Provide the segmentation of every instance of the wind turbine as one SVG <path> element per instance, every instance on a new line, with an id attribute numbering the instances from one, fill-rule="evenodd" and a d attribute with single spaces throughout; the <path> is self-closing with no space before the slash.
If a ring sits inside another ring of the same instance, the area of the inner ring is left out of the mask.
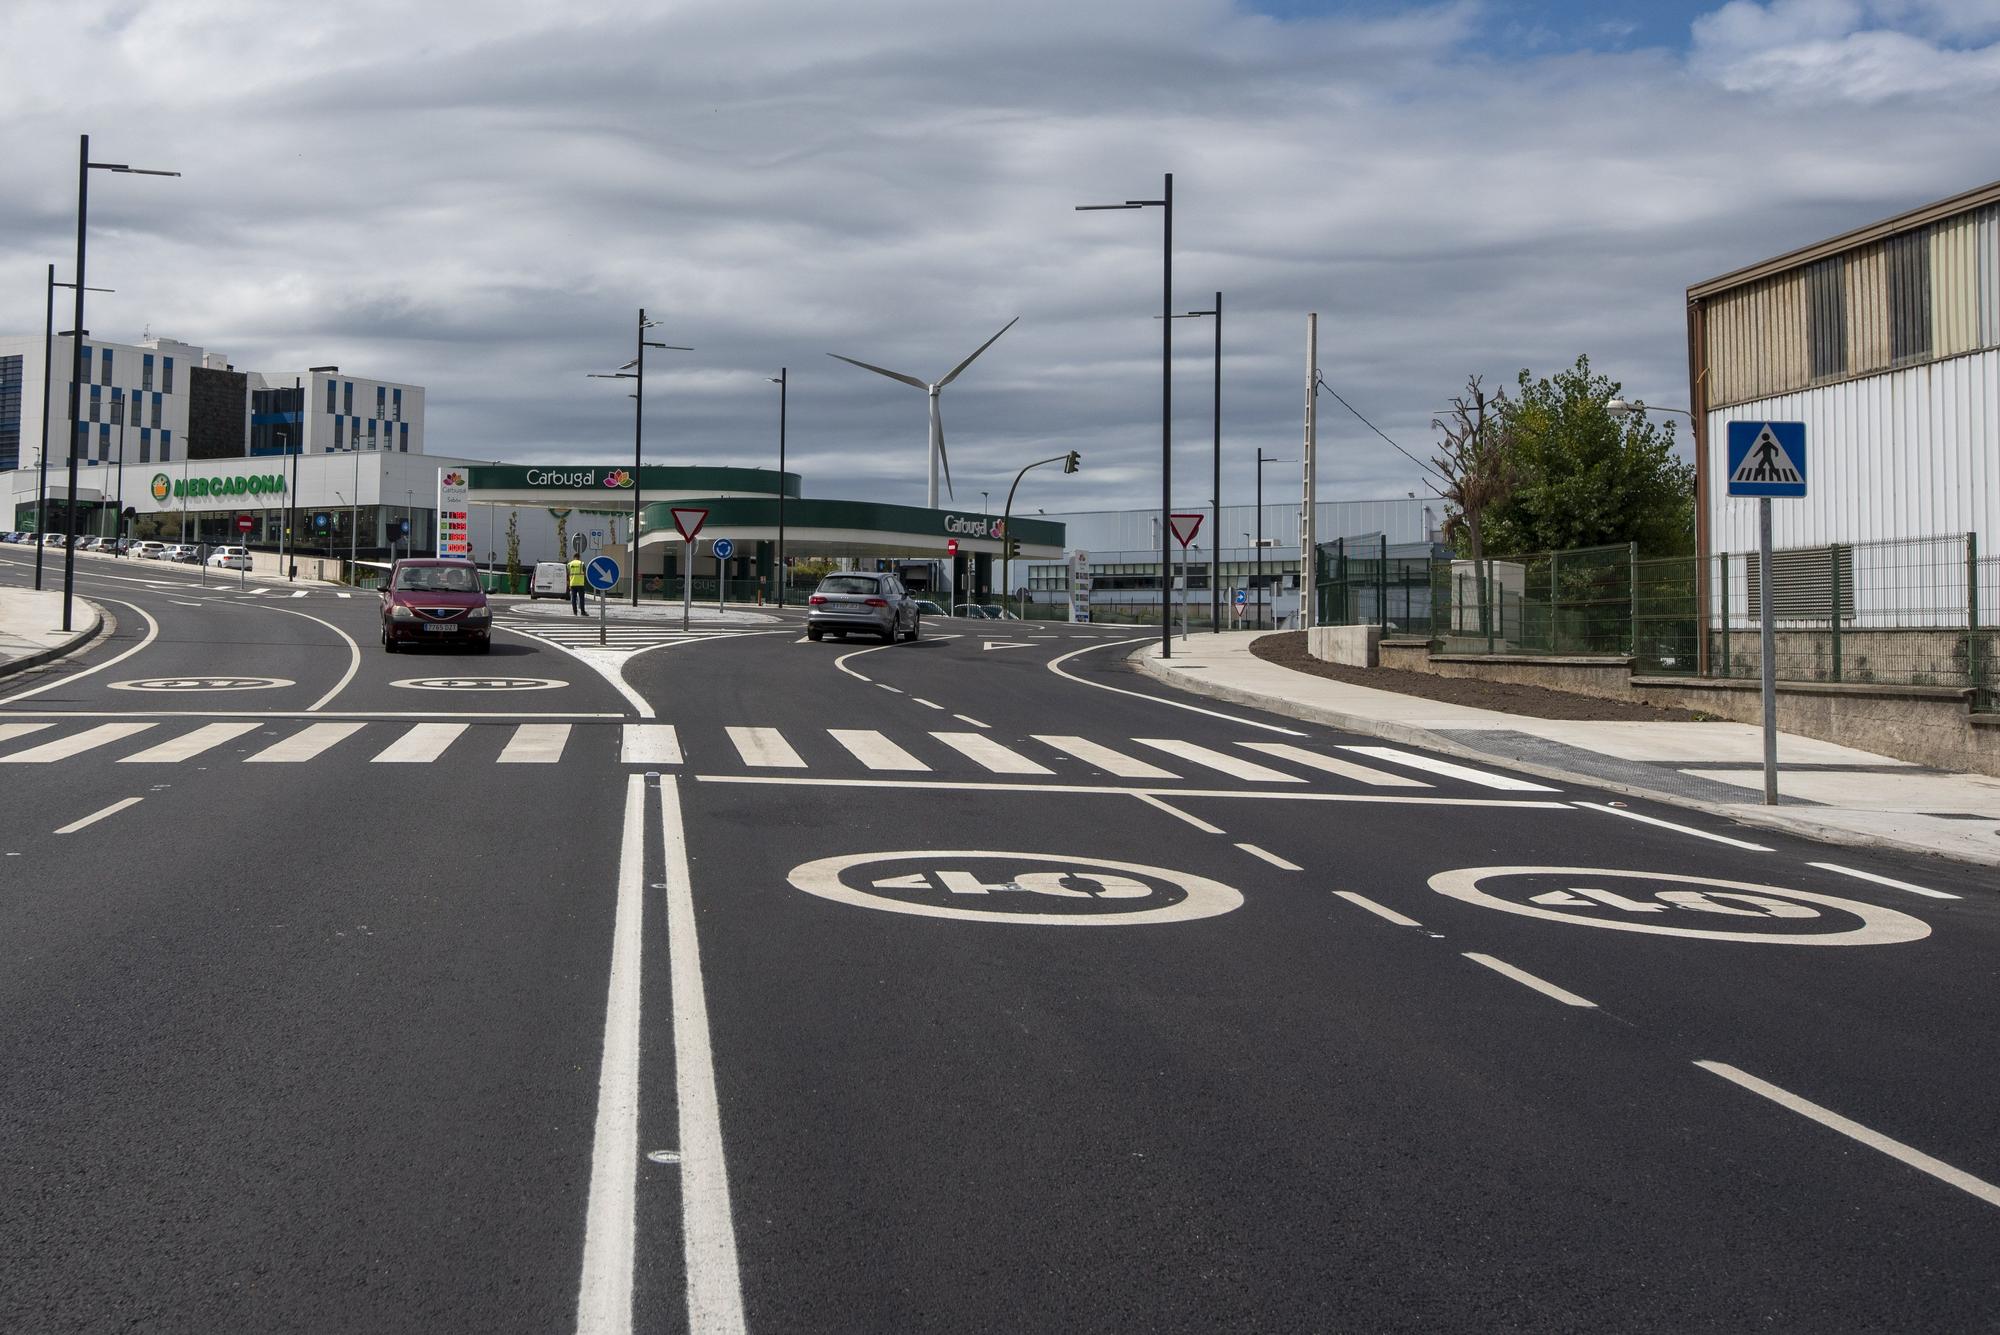
<path id="1" fill-rule="evenodd" d="M 920 379 L 837 354 L 827 355 L 925 391 L 929 401 L 929 427 L 927 507 L 937 509 L 939 469 L 942 463 L 947 493 L 952 493 L 948 460 L 945 451 L 939 404 L 940 391 L 951 382 L 1019 320 L 1017 316 L 935 383 L 927 383 Z"/>

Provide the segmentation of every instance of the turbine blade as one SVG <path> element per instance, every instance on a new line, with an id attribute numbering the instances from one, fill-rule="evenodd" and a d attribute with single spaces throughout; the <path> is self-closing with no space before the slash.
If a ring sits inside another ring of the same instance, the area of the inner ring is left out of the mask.
<path id="1" fill-rule="evenodd" d="M 837 354 L 828 353 L 829 356 L 920 389 L 929 389 L 928 383 L 913 377 Z"/>
<path id="2" fill-rule="evenodd" d="M 951 476 L 940 411 L 935 417 L 939 458 L 949 498 L 955 499 L 955 493 L 952 487 Z"/>
<path id="3" fill-rule="evenodd" d="M 948 385 L 980 355 L 1018 322 L 1021 317 L 1017 316 L 960 363 L 937 383 L 941 387 Z"/>

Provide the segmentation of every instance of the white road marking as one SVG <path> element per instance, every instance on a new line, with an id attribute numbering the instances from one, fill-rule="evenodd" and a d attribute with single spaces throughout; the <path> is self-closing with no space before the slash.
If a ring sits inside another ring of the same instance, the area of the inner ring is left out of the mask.
<path id="1" fill-rule="evenodd" d="M 122 758 L 119 763 L 178 763 L 248 733 L 256 731 L 261 725 L 253 722 L 221 722 L 204 725 L 182 736 Z"/>
<path id="2" fill-rule="evenodd" d="M 347 670 L 333 688 L 308 708 L 308 712 L 317 712 L 339 695 L 353 679 L 360 669 L 361 655 L 358 644 L 347 633 L 331 623 L 315 616 L 289 609 L 276 608 L 272 610 L 310 620 L 331 630 L 347 644 L 350 652 L 350 662 Z"/>
<path id="3" fill-rule="evenodd" d="M 929 771 L 929 766 L 879 732 L 870 730 L 828 729 L 829 735 L 871 770 L 904 771 Z"/>
<path id="4" fill-rule="evenodd" d="M 295 599 L 300 598 L 304 598 L 308 596 L 308 591 L 300 590 L 290 594 L 290 597 Z"/>
<path id="5" fill-rule="evenodd" d="M 839 656 L 835 661 L 836 668 L 846 674 L 864 681 L 872 680 L 857 671 L 846 667 L 847 660 L 853 657 L 898 647 L 894 639 L 868 648 L 853 650 Z"/>
<path id="6" fill-rule="evenodd" d="M 133 796 L 112 804 L 92 814 L 54 831 L 58 835 L 71 834 L 132 806 L 142 801 L 141 797 Z"/>
<path id="7" fill-rule="evenodd" d="M 669 775 L 661 783 L 667 917 L 681 1173 L 684 1262 L 687 1279 L 689 1330 L 700 1334 L 731 1335 L 746 1330 L 704 987 L 701 972 L 688 852 L 676 777 Z"/>
<path id="8" fill-rule="evenodd" d="M 1028 774 L 1051 775 L 1053 771 L 1026 757 L 990 739 L 975 733 L 931 732 L 930 736 L 951 747 L 991 772 L 1003 774 Z"/>
<path id="9" fill-rule="evenodd" d="M 1142 802 L 1182 821 L 1207 834 L 1225 834 L 1223 829 L 1180 809 L 1157 797 L 1147 793 L 1141 792 L 1133 794 Z"/>
<path id="10" fill-rule="evenodd" d="M 1125 778 L 1176 779 L 1176 774 L 1079 736 L 1036 734 L 1035 740 L 1114 775 Z"/>
<path id="11" fill-rule="evenodd" d="M 32 697 L 46 691 L 71 684 L 85 677 L 104 670 L 143 651 L 156 640 L 160 632 L 159 623 L 140 606 L 125 601 L 106 598 L 102 601 L 130 608 L 147 623 L 147 632 L 137 644 L 103 663 L 61 676 L 50 682 L 0 699 L 0 703 L 8 703 Z"/>
<path id="12" fill-rule="evenodd" d="M 1347 891 L 1334 891 L 1335 895 L 1377 916 L 1398 926 L 1417 927 L 1423 926 L 1417 920 L 1355 892 Z"/>
<path id="13" fill-rule="evenodd" d="M 962 714 L 952 714 L 953 718 L 970 726 L 985 730 L 990 729 L 990 725 Z"/>
<path id="14" fill-rule="evenodd" d="M 901 689 L 885 683 L 876 683 L 880 689 L 894 693 L 901 694 L 905 693 Z"/>
<path id="15" fill-rule="evenodd" d="M 429 763 L 436 760 L 467 728 L 469 724 L 421 723 L 415 725 L 374 757 L 372 763 Z"/>
<path id="16" fill-rule="evenodd" d="M 1360 765 L 1287 743 L 1275 742 L 1238 742 L 1239 746 L 1307 767 L 1373 786 L 1427 788 L 1433 786 L 1421 780 Z"/>
<path id="17" fill-rule="evenodd" d="M 1770 852 L 1770 847 L 1690 827 L 1622 808 L 1584 801 L 1579 801 L 1574 804 L 1580 808 L 1589 809 L 1690 835 L 1747 851 Z"/>
<path id="18" fill-rule="evenodd" d="M 1463 952 L 1464 957 L 1566 1005 L 1581 1008 L 1596 1008 L 1596 1004 L 1576 994 L 1489 955 L 1473 952 Z"/>
<path id="19" fill-rule="evenodd" d="M 1340 749 L 1368 756 L 1391 763 L 1418 769 L 1501 791 L 1554 792 L 1559 790 L 1539 783 L 1492 773 L 1421 754 L 1388 747 L 1361 745 L 1342 745 Z"/>
<path id="20" fill-rule="evenodd" d="M 1826 862 L 1814 862 L 1807 865 L 1927 897 L 1951 900 L 1960 899 L 1959 895 L 1930 889 L 1865 871 Z"/>
<path id="21" fill-rule="evenodd" d="M 801 636 L 792 643 L 809 643 L 811 640 L 811 636 Z"/>
<path id="22" fill-rule="evenodd" d="M 524 724 L 517 727 L 498 757 L 496 763 L 559 763 L 572 730 L 570 724 Z"/>
<path id="23" fill-rule="evenodd" d="M 0 763 L 17 764 L 38 764 L 55 762 L 109 744 L 156 726 L 152 723 L 126 723 L 105 724 L 0 757 Z"/>
<path id="24" fill-rule="evenodd" d="M 921 697 L 917 697 L 911 696 L 913 701 L 931 709 L 942 711 L 944 707 Z"/>
<path id="25" fill-rule="evenodd" d="M 350 599 L 354 597 L 353 593 L 345 592 L 336 592 L 336 597 L 342 599 Z"/>
<path id="26" fill-rule="evenodd" d="M 651 719 L 657 716 L 653 706 L 624 680 L 622 673 L 624 664 L 637 654 L 616 658 L 563 644 L 558 640 L 544 637 L 496 621 L 492 628 L 517 635 L 538 644 L 550 646 L 578 660 L 599 674 L 631 704 L 637 717 L 641 719 Z"/>
<path id="27" fill-rule="evenodd" d="M 1177 739 L 1133 738 L 1133 742 L 1165 752 L 1191 762 L 1249 782 L 1298 784 L 1306 780 L 1231 755 Z"/>
<path id="28" fill-rule="evenodd" d="M 359 722 L 324 722 L 309 725 L 298 733 L 246 758 L 245 763 L 301 763 L 313 759 L 329 748 L 366 726 Z"/>
<path id="29" fill-rule="evenodd" d="M 644 776 L 628 776 L 616 899 L 577 1322 L 578 1335 L 624 1335 L 632 1330 L 632 1293 L 635 1251 L 641 988 L 645 833 Z"/>
<path id="30" fill-rule="evenodd" d="M 675 725 L 645 724 L 626 724 L 622 730 L 621 749 L 621 764 L 655 764 L 676 765 L 684 763 Z"/>
<path id="31" fill-rule="evenodd" d="M 17 723 L 0 723 L 0 743 L 4 743 L 18 737 L 28 735 L 52 726 L 52 723 L 45 722 Z"/>
<path id="32" fill-rule="evenodd" d="M 1239 842 L 1235 846 L 1240 850 L 1282 869 L 1295 872 L 1304 870 L 1301 866 L 1251 843 Z"/>
<path id="33" fill-rule="evenodd" d="M 1087 784 L 909 779 L 826 778 L 800 776 L 703 774 L 694 777 L 704 783 L 1022 793 L 1033 795 L 1052 794 L 1150 796 L 1166 799 L 1221 798 L 1248 800 L 1316 802 L 1364 805 L 1378 804 L 1525 810 L 1553 813 L 1575 810 L 1565 803 L 1530 799 L 1433 797 L 1378 794 L 1335 793 L 1308 790 L 1172 789 Z"/>
<path id="34" fill-rule="evenodd" d="M 1698 1060 L 1694 1064 L 1773 1102 L 1965 1192 L 1990 1205 L 2000 1206 L 2000 1188 L 1920 1151 L 1749 1074 L 1733 1066 L 1718 1061 Z"/>
<path id="35" fill-rule="evenodd" d="M 1079 678 L 1061 670 L 1061 664 L 1081 654 L 1107 647 L 1135 644 L 1153 637 L 1109 640 L 1058 656 L 1044 665 L 1051 671 L 1066 680 L 1093 688 L 1129 696 L 1289 736 L 1302 737 L 1307 735 L 1294 729 L 1244 718 L 1180 701 Z"/>
<path id="36" fill-rule="evenodd" d="M 745 765 L 763 767 L 806 768 L 806 763 L 785 739 L 779 729 L 764 727 L 727 727 L 725 731 Z"/>

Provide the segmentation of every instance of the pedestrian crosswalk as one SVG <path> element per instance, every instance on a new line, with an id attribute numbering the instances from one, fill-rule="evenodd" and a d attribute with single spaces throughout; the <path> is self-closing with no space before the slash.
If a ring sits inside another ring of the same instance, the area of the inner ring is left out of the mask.
<path id="1" fill-rule="evenodd" d="M 843 772 L 889 776 L 994 777 L 1063 782 L 1106 780 L 1213 785 L 1224 780 L 1247 789 L 1273 789 L 1344 781 L 1364 789 L 1436 790 L 1445 780 L 1483 790 L 1517 793 L 1558 791 L 1547 785 L 1394 747 L 1342 745 L 1323 751 L 1295 744 L 1254 741 L 1196 743 L 1185 739 L 1156 737 L 1094 738 L 1070 734 L 1036 734 L 1010 739 L 968 730 L 896 730 L 729 725 L 718 728 L 651 723 L 625 725 L 621 755 L 624 764 L 691 767 L 710 772 L 739 770 L 774 775 Z M 1363 764 L 1348 755 L 1365 755 L 1375 763 Z M 1432 775 L 1422 779 L 1404 771 L 1413 769 Z"/>
<path id="2" fill-rule="evenodd" d="M 0 722 L 0 766 L 50 765 L 86 757 L 111 759 L 120 764 L 159 766 L 198 762 L 204 766 L 227 762 L 298 765 L 325 759 L 355 758 L 378 764 L 430 764 L 457 756 L 500 764 L 551 765 L 561 763 L 575 738 L 575 727 L 566 723 L 475 724 L 466 722 L 234 720 L 188 726 L 186 721 L 119 721 L 79 727 L 51 722 Z M 492 741 L 505 736 L 496 753 Z"/>

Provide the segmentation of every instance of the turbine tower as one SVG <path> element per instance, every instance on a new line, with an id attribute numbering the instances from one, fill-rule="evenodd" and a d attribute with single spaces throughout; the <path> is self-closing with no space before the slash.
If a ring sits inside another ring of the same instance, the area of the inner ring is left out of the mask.
<path id="1" fill-rule="evenodd" d="M 939 469 L 942 464 L 947 493 L 951 494 L 950 470 L 945 450 L 939 405 L 940 391 L 954 380 L 976 359 L 1018 321 L 1018 315 L 939 380 L 933 383 L 837 354 L 828 353 L 832 357 L 925 391 L 929 402 L 929 424 L 927 506 L 934 509 L 938 506 Z"/>

